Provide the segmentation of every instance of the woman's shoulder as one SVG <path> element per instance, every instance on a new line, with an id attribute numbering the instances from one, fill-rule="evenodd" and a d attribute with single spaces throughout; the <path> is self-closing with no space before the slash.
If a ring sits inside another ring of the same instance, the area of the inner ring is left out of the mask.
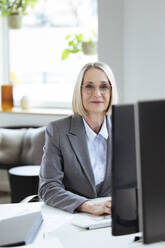
<path id="1" fill-rule="evenodd" d="M 66 130 L 67 132 L 69 128 L 70 129 L 72 121 L 74 120 L 74 122 L 81 118 L 79 115 L 69 115 L 71 116 L 67 116 L 67 117 L 56 120 L 49 123 L 47 127 L 51 129 L 54 128 L 52 129 L 56 129 L 64 131 Z"/>
<path id="2" fill-rule="evenodd" d="M 68 116 L 67 117 L 58 119 L 59 120 L 52 121 L 48 124 L 48 128 L 52 128 L 59 127 L 67 126 L 70 122 L 72 118 L 72 115 Z"/>

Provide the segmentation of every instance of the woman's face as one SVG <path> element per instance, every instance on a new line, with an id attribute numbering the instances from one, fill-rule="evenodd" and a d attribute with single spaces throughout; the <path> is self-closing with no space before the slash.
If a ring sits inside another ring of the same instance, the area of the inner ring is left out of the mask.
<path id="1" fill-rule="evenodd" d="M 82 84 L 82 88 L 81 92 L 82 96 L 82 102 L 85 109 L 88 114 L 98 113 L 102 114 L 104 113 L 105 114 L 110 102 L 111 96 L 111 86 L 105 73 L 101 69 L 93 68 L 92 68 L 85 72 L 84 78 Z"/>

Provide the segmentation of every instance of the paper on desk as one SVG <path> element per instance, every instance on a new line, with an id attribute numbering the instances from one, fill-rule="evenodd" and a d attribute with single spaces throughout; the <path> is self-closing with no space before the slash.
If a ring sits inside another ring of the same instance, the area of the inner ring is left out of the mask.
<path id="1" fill-rule="evenodd" d="M 9 218 L 26 214 L 41 210 L 41 203 L 18 203 L 14 204 L 15 203 L 11 204 L 1 204 L 0 207 L 0 220 Z"/>

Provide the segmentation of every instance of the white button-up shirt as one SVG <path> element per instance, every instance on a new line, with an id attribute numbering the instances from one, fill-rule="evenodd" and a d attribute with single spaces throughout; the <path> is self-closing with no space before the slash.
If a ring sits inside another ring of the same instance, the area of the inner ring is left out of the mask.
<path id="1" fill-rule="evenodd" d="M 104 121 L 101 128 L 100 132 L 97 134 L 92 130 L 84 119 L 83 120 L 86 132 L 87 137 L 87 141 L 88 149 L 90 160 L 92 167 L 95 180 L 95 185 L 97 185 L 103 181 L 105 176 L 106 167 L 107 153 L 107 145 L 108 133 L 106 123 L 106 118 L 104 118 Z"/>

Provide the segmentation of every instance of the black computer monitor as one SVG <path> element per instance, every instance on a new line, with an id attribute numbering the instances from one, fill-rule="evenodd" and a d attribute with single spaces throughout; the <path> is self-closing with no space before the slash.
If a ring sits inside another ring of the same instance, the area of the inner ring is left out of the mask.
<path id="1" fill-rule="evenodd" d="M 136 165 L 135 142 L 135 136 L 134 113 L 134 105 L 116 105 L 112 107 L 112 235 L 122 235 L 126 234 L 135 233 L 139 231 L 138 224 L 138 219 L 137 196 L 137 188 Z"/>
<path id="2" fill-rule="evenodd" d="M 156 101 L 140 102 L 137 104 L 137 108 L 135 112 L 136 125 L 137 155 L 137 173 L 139 192 L 139 215 L 140 229 L 143 234 L 143 242 L 148 243 L 165 240 L 165 100 L 160 101 Z"/>

